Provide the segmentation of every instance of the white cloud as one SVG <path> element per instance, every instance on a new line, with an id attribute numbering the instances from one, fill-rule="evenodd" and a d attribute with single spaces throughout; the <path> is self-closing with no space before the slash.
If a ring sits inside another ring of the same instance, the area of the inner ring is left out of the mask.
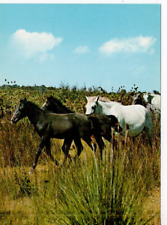
<path id="1" fill-rule="evenodd" d="M 107 54 L 110 54 L 118 52 L 128 52 L 132 53 L 139 52 L 147 52 L 152 47 L 156 40 L 154 37 L 149 37 L 137 36 L 139 37 L 132 38 L 116 39 L 116 38 L 102 44 L 103 45 L 99 48 L 100 52 Z"/>
<path id="2" fill-rule="evenodd" d="M 74 53 L 83 54 L 90 52 L 89 48 L 87 47 L 89 46 L 81 46 L 77 47 L 74 51 Z"/>
<path id="3" fill-rule="evenodd" d="M 40 58 L 46 59 L 48 54 L 47 52 L 51 50 L 62 42 L 62 38 L 58 37 L 57 38 L 55 37 L 50 33 L 42 32 L 43 33 L 31 32 L 33 33 L 25 31 L 27 30 L 22 29 L 18 30 L 12 35 L 11 42 L 13 47 L 18 49 L 16 50 L 23 56 L 28 59 L 32 57 L 37 56 Z"/>

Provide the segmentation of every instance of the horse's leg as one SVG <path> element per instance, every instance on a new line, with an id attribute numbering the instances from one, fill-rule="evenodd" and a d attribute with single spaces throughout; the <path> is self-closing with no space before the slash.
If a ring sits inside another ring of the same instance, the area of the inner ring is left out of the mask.
<path id="1" fill-rule="evenodd" d="M 94 146 L 94 145 L 91 138 L 89 137 L 91 136 L 86 136 L 88 137 L 82 137 L 85 142 L 87 143 L 94 153 L 95 155 L 96 149 L 95 147 L 97 146 Z M 99 140 L 97 137 L 96 141 L 99 141 L 98 145 L 100 146 L 98 147 L 102 149 L 102 146 L 104 146 L 104 143 L 101 137 L 101 141 L 99 137 Z M 102 152 L 102 150 L 100 151 Z M 102 153 L 100 154 L 102 155 Z"/>
<path id="2" fill-rule="evenodd" d="M 32 167 L 31 168 L 29 173 L 32 174 L 34 169 L 35 169 L 38 161 L 38 159 L 42 151 L 42 150 L 44 147 L 46 143 L 46 142 L 45 138 L 42 138 L 41 142 L 36 153 L 35 161 Z"/>
<path id="3" fill-rule="evenodd" d="M 145 130 L 149 141 L 149 143 L 152 149 L 152 137 L 151 126 L 149 127 L 150 126 L 145 126 Z"/>
<path id="4" fill-rule="evenodd" d="M 150 129 L 146 127 L 145 126 L 145 130 L 149 141 L 149 143 L 152 149 L 152 140 L 151 129 Z"/>
<path id="5" fill-rule="evenodd" d="M 91 139 L 88 135 L 87 137 L 83 137 L 83 140 L 89 145 L 92 150 L 92 151 L 96 152 L 96 148 L 95 148 Z M 102 142 L 104 143 L 103 140 Z M 100 143 L 100 140 L 99 141 Z"/>
<path id="6" fill-rule="evenodd" d="M 72 141 L 72 139 L 65 139 L 63 144 L 62 149 L 65 155 L 64 160 L 62 165 L 64 165 L 65 161 L 66 162 L 68 156 L 71 160 L 71 157 L 69 155 L 69 151 Z"/>
<path id="7" fill-rule="evenodd" d="M 127 124 L 126 123 L 125 136 L 125 146 L 127 142 L 128 133 L 129 129 L 129 125 Z"/>
<path id="8" fill-rule="evenodd" d="M 51 149 L 50 140 L 49 138 L 46 142 L 46 146 L 45 144 L 46 148 L 46 152 L 47 154 L 56 165 L 58 166 L 59 164 L 57 160 L 55 160 L 51 153 Z"/>
<path id="9" fill-rule="evenodd" d="M 83 146 L 79 137 L 75 137 L 74 141 L 77 148 L 77 156 L 79 157 L 83 149 Z M 76 158 L 76 157 L 75 156 L 75 158 Z"/>
<path id="10" fill-rule="evenodd" d="M 102 160 L 102 153 L 105 147 L 104 141 L 103 141 L 101 136 L 100 135 L 96 135 L 95 137 L 98 144 L 100 151 L 100 155 Z"/>

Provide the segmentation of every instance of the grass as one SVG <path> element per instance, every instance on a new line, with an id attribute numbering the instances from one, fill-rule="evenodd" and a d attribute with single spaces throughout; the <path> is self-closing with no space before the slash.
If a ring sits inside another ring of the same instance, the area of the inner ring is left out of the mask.
<path id="1" fill-rule="evenodd" d="M 4 224 L 21 224 L 18 222 L 22 220 L 22 224 L 63 224 L 112 224 L 160 224 L 159 184 L 158 174 L 159 166 L 159 151 L 155 150 L 153 154 L 149 152 L 147 148 L 142 145 L 143 149 L 137 147 L 132 143 L 122 149 L 112 152 L 108 143 L 106 143 L 107 146 L 104 152 L 102 161 L 96 156 L 91 151 L 86 145 L 80 159 L 76 163 L 68 163 L 62 167 L 57 167 L 50 162 L 46 163 L 46 160 L 42 159 L 35 172 L 31 177 L 28 173 L 29 167 L 22 166 L 8 167 L 1 168 L 1 202 L 1 212 L 0 221 Z M 154 196 L 155 192 L 157 197 Z"/>
<path id="2" fill-rule="evenodd" d="M 84 142 L 84 149 L 80 157 L 76 163 L 68 161 L 62 167 L 54 165 L 43 150 L 33 176 L 28 173 L 34 159 L 36 151 L 40 141 L 32 126 L 26 118 L 15 125 L 9 122 L 10 117 L 8 110 L 6 115 L 0 122 L 0 224 L 5 225 L 47 225 L 51 224 L 64 225 L 85 225 L 89 224 L 96 225 L 123 225 L 127 224 L 132 225 L 160 225 L 160 122 L 153 117 L 153 146 L 152 151 L 149 145 L 144 132 L 136 138 L 134 143 L 129 139 L 126 146 L 119 142 L 119 148 L 113 152 L 109 143 L 105 141 L 106 147 L 103 153 L 103 158 L 101 161 L 98 150 L 96 156 Z M 18 99 L 18 95 L 30 97 L 29 99 L 41 105 L 44 98 L 55 90 L 53 89 L 47 89 L 42 92 L 35 91 L 30 88 L 25 90 L 21 88 L 13 89 L 4 89 L 6 98 L 2 101 L 7 110 L 13 109 Z M 70 90 L 64 87 L 56 92 L 56 97 L 59 96 L 63 103 L 66 103 L 72 110 L 82 112 L 85 99 L 84 96 L 91 94 L 84 89 L 80 91 L 76 89 Z M 62 141 L 58 140 L 52 140 L 52 152 L 54 156 L 61 164 L 64 156 L 61 150 Z M 70 152 L 73 158 L 76 153 L 76 149 L 72 146 Z M 122 99 L 127 102 L 130 96 L 126 92 Z M 15 91 L 14 97 L 7 98 L 12 91 Z M 109 98 L 115 99 L 113 92 Z M 120 93 L 114 95 L 119 99 Z M 99 94 L 96 89 L 94 94 Z"/>

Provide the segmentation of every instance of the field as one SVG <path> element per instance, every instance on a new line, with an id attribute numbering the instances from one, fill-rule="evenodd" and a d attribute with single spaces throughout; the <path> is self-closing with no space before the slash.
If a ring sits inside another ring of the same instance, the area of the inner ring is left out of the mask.
<path id="1" fill-rule="evenodd" d="M 60 166 L 55 166 L 43 151 L 38 163 L 37 167 L 32 175 L 28 173 L 34 159 L 37 148 L 40 140 L 35 132 L 33 127 L 26 118 L 22 120 L 17 124 L 10 123 L 11 116 L 20 98 L 26 97 L 40 106 L 45 102 L 47 96 L 53 95 L 59 99 L 68 107 L 76 112 L 84 113 L 84 107 L 86 103 L 86 96 L 95 95 L 106 96 L 115 101 L 120 101 L 124 104 L 131 104 L 132 96 L 132 92 L 137 92 L 138 88 L 134 86 L 129 93 L 122 87 L 116 92 L 108 93 L 101 88 L 82 88 L 80 89 L 63 85 L 59 88 L 47 87 L 43 86 L 37 87 L 22 87 L 13 85 L 4 85 L 0 87 L 0 224 L 7 225 L 18 225 L 22 224 L 31 225 L 47 225 L 52 224 L 65 225 L 116 225 L 120 224 L 141 225 L 147 224 L 152 225 L 160 225 L 160 119 L 152 115 L 153 127 L 153 146 L 151 150 L 144 132 L 135 139 L 135 143 L 130 138 L 125 146 L 120 136 L 117 137 L 118 149 L 113 151 L 110 144 L 105 140 L 106 147 L 103 153 L 103 158 L 101 161 L 98 150 L 95 155 L 83 141 L 84 149 L 80 157 L 75 163 L 68 160 L 65 165 L 61 166 L 64 156 L 61 149 L 62 145 L 62 140 L 52 140 L 52 152 L 54 157 L 60 162 Z M 71 157 L 75 156 L 76 152 L 75 146 L 73 144 L 70 151 Z"/>

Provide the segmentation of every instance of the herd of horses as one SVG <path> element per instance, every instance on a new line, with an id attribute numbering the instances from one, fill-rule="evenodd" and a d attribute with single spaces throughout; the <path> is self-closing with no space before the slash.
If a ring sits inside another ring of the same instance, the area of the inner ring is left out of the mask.
<path id="1" fill-rule="evenodd" d="M 101 155 L 105 146 L 103 139 L 104 138 L 111 143 L 113 143 L 113 136 L 114 132 L 118 132 L 125 136 L 125 141 L 128 135 L 133 138 L 145 130 L 149 141 L 150 146 L 152 146 L 151 136 L 152 124 L 150 113 L 146 107 L 138 104 L 125 106 L 120 103 L 111 101 L 108 98 L 96 96 L 92 97 L 87 97 L 86 114 L 75 113 L 65 106 L 59 100 L 52 96 L 50 96 L 41 108 L 32 102 L 22 98 L 11 119 L 12 123 L 16 123 L 23 118 L 26 117 L 30 120 L 41 139 L 40 144 L 36 153 L 35 160 L 30 170 L 31 174 L 36 167 L 39 157 L 44 147 L 46 147 L 46 152 L 53 162 L 54 161 L 58 166 L 60 164 L 55 160 L 51 153 L 51 147 L 50 140 L 51 138 L 64 139 L 64 142 L 62 148 L 65 156 L 64 161 L 65 162 L 68 156 L 70 159 L 69 150 L 73 140 L 77 149 L 77 156 L 79 157 L 83 149 L 83 146 L 81 140 L 82 139 L 88 144 L 93 151 L 96 151 L 96 145 L 92 140 L 92 136 L 94 137 L 99 147 Z"/>

